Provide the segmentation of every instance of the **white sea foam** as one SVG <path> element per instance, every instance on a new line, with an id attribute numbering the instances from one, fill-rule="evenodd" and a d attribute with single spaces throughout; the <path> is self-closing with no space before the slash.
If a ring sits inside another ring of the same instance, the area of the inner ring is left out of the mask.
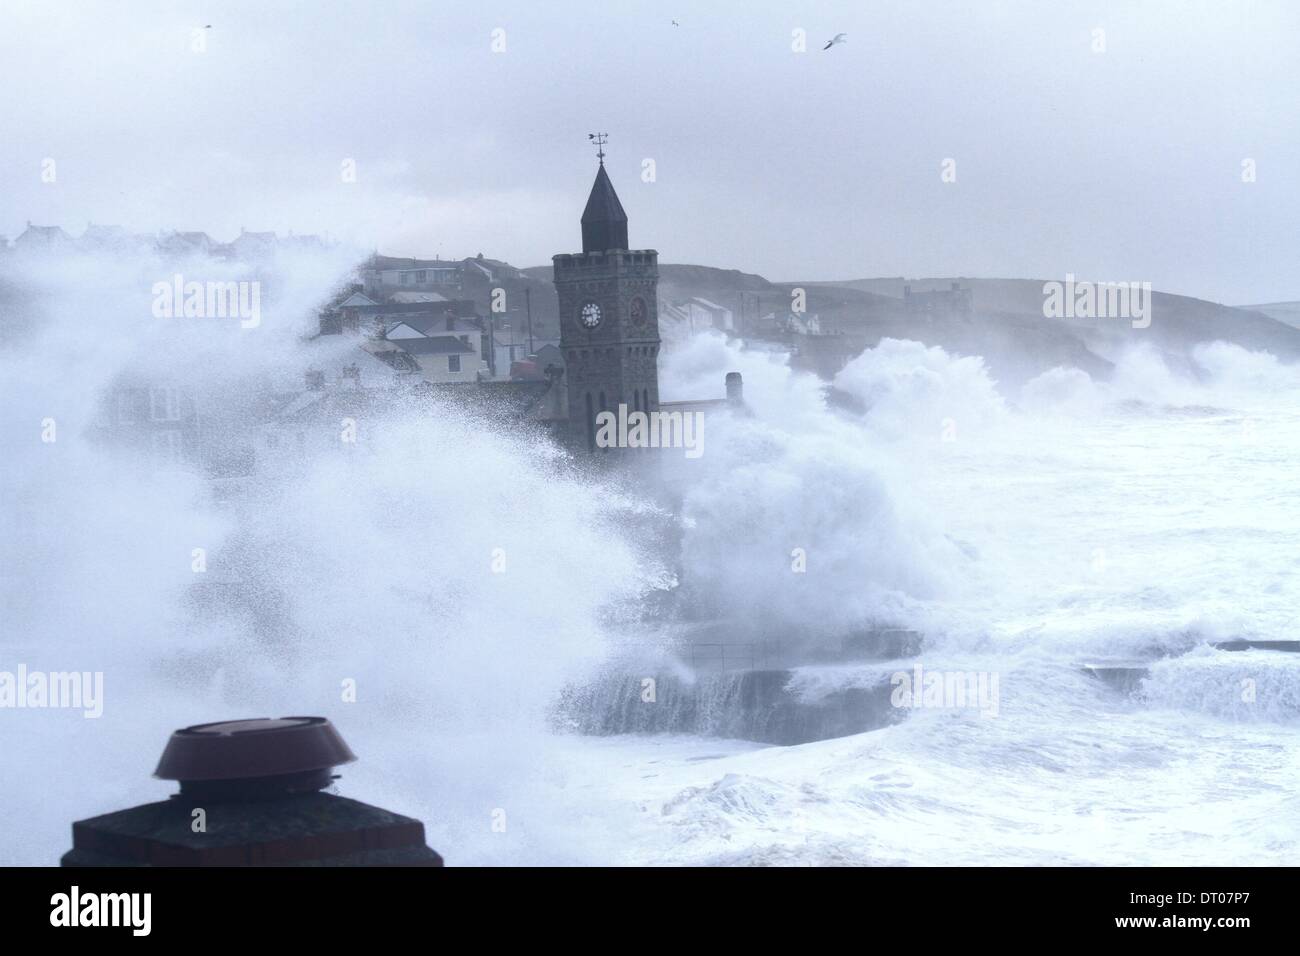
<path id="1" fill-rule="evenodd" d="M 925 668 L 999 675 L 998 717 L 918 709 L 898 725 L 863 737 L 777 750 L 712 741 L 560 738 L 547 728 L 548 706 L 627 634 L 644 597 L 674 580 L 632 527 L 666 520 L 632 494 L 566 467 L 549 443 L 489 431 L 450 408 L 366 424 L 354 452 L 282 453 L 274 474 L 223 505 L 202 475 L 159 469 L 90 439 L 92 417 L 118 374 L 174 372 L 217 399 L 235 438 L 262 397 L 249 387 L 265 373 L 296 382 L 303 366 L 343 362 L 351 344 L 302 340 L 342 263 L 284 260 L 268 277 L 258 329 L 160 323 L 149 314 L 149 288 L 162 263 L 85 259 L 74 287 L 58 269 L 29 268 L 6 303 L 0 338 L 0 409 L 6 457 L 0 472 L 0 597 L 6 610 L 0 648 L 36 669 L 104 671 L 104 718 L 15 710 L 0 720 L 7 763 L 0 804 L 26 823 L 0 845 L 0 862 L 50 864 L 65 847 L 70 820 L 165 795 L 146 775 L 171 728 L 204 720 L 309 711 L 332 716 L 363 760 L 345 771 L 343 792 L 425 819 L 432 842 L 454 862 L 1257 862 L 1294 857 L 1300 749 L 1295 668 L 1271 656 L 1206 651 L 1207 640 L 1294 638 L 1300 513 L 1293 482 L 1300 441 L 1295 368 L 1222 342 L 1195 349 L 1189 375 L 1149 349 L 1133 350 L 1106 382 L 1063 368 L 1039 376 L 1008 406 L 978 359 L 890 339 L 852 362 L 834 383 L 852 402 L 828 402 L 822 382 L 711 334 L 679 343 L 663 357 L 663 397 L 721 397 L 724 373 L 741 370 L 752 415 L 720 417 L 679 513 L 682 580 L 697 606 L 749 630 L 830 646 L 848 630 L 886 622 L 925 631 Z M 1138 698 L 1124 698 L 1081 671 L 1081 663 L 1118 657 L 1155 662 Z M 240 602 L 196 599 L 191 551 L 205 548 L 210 576 L 242 589 Z M 879 675 L 805 671 L 800 691 L 817 696 Z M 58 422 L 57 442 L 41 442 L 43 419 Z M 211 278 L 239 278 L 241 265 L 222 264 Z M 342 681 L 355 680 L 357 703 L 342 702 Z M 505 573 L 490 571 L 495 549 L 505 554 Z"/>
<path id="2" fill-rule="evenodd" d="M 11 290 L 31 303 L 7 308 L 0 362 L 5 458 L 0 476 L 0 605 L 6 608 L 0 652 L 35 669 L 104 671 L 104 715 L 93 731 L 77 730 L 55 713 L 6 712 L 0 723 L 7 766 L 0 801 L 23 824 L 0 845 L 0 861 L 55 863 L 73 819 L 165 795 L 170 787 L 148 779 L 153 760 L 174 727 L 233 716 L 321 713 L 333 718 L 364 761 L 346 772 L 353 789 L 466 835 L 447 840 L 484 856 L 525 854 L 528 839 L 527 792 L 543 769 L 550 707 L 565 684 L 582 676 L 614 638 L 618 612 L 667 582 L 660 564 L 623 534 L 622 524 L 641 504 L 568 468 L 549 443 L 495 432 L 444 405 L 396 418 L 362 418 L 356 445 L 338 442 L 336 422 L 323 440 L 269 448 L 255 424 L 272 398 L 248 386 L 266 375 L 300 389 L 303 369 L 345 360 L 356 343 L 308 342 L 317 308 L 343 272 L 340 262 L 280 261 L 269 273 L 259 328 L 155 319 L 148 308 L 149 283 L 166 268 L 151 260 L 79 258 L 60 267 L 80 270 L 81 282 L 69 285 L 52 266 L 9 262 Z M 96 437 L 96 421 L 110 389 L 123 374 L 149 381 L 169 375 L 209 398 L 219 436 L 256 447 L 265 468 L 222 505 L 216 484 L 191 468 L 164 468 Z M 187 274 L 240 274 L 238 265 L 188 263 Z M 491 813 L 501 807 L 517 821 L 494 834 Z M 56 421 L 55 441 L 41 441 L 44 419 Z M 193 571 L 195 548 L 206 552 L 206 571 Z"/>

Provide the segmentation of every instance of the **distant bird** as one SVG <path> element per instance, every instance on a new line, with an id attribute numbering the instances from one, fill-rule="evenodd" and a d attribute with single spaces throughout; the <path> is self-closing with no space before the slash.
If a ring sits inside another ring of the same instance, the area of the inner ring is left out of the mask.
<path id="1" fill-rule="evenodd" d="M 212 25 L 205 25 L 204 29 L 212 29 Z"/>
<path id="2" fill-rule="evenodd" d="M 823 51 L 828 50 L 834 45 L 841 44 L 847 42 L 847 34 L 843 33 L 838 33 L 823 47 Z"/>
<path id="3" fill-rule="evenodd" d="M 671 21 L 673 26 L 680 26 L 680 24 L 675 19 Z"/>

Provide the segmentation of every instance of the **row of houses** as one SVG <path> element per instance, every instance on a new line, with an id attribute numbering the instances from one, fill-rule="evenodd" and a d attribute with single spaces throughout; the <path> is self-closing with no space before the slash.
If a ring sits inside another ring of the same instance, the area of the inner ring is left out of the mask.
<path id="1" fill-rule="evenodd" d="M 182 377 L 125 370 L 109 390 L 98 417 L 97 431 L 114 445 L 164 466 L 199 470 L 213 477 L 236 477 L 251 474 L 268 462 L 288 462 L 315 444 L 340 443 L 340 422 L 420 402 L 422 396 L 440 396 L 441 401 L 485 408 L 548 428 L 564 417 L 563 390 L 544 369 L 563 364 L 559 349 L 540 340 L 535 354 L 514 341 L 506 322 L 494 327 L 486 304 L 497 281 L 520 281 L 518 270 L 484 258 L 456 261 L 404 259 L 374 255 L 358 267 L 352 281 L 320 309 L 315 334 L 305 343 L 301 368 L 256 384 L 236 419 L 223 396 L 204 395 Z M 249 259 L 273 252 L 289 241 L 272 233 L 242 233 L 223 247 L 204 233 L 165 233 L 158 236 L 132 236 L 115 227 L 92 226 L 75 239 L 58 227 L 29 226 L 11 250 L 133 248 Z"/>
<path id="2" fill-rule="evenodd" d="M 696 296 L 685 299 L 660 303 L 660 326 L 669 337 L 683 337 L 711 330 L 733 335 L 784 340 L 791 336 L 806 336 L 823 334 L 822 324 L 817 314 L 797 313 L 790 311 L 771 311 L 746 319 L 743 330 L 738 323 L 732 310 L 705 298 Z"/>
<path id="3" fill-rule="evenodd" d="M 326 248 L 327 242 L 316 235 L 297 235 L 279 236 L 274 232 L 252 232 L 241 227 L 240 234 L 231 241 L 223 243 L 214 239 L 205 232 L 164 231 L 153 234 L 129 232 L 120 225 L 89 224 L 81 235 L 74 237 L 61 227 L 36 225 L 28 221 L 25 230 L 10 243 L 6 237 L 0 235 L 0 252 L 56 253 L 73 251 L 100 252 L 152 252 L 173 257 L 195 255 L 242 260 L 267 258 L 282 250 L 312 250 Z"/>
<path id="4" fill-rule="evenodd" d="M 279 381 L 263 381 L 235 403 L 226 395 L 206 394 L 194 384 L 154 369 L 143 375 L 125 370 L 109 388 L 92 430 L 132 458 L 150 461 L 154 466 L 196 471 L 214 479 L 246 477 L 266 469 L 292 468 L 302 455 L 364 442 L 364 434 L 347 434 L 385 413 L 404 409 L 457 407 L 489 416 L 497 426 L 510 427 L 511 421 L 559 434 L 568 412 L 558 377 L 457 382 L 423 375 L 417 359 L 429 353 L 417 346 L 412 352 L 361 347 L 340 359 L 337 353 L 321 354 L 302 371 L 296 385 L 279 375 Z"/>
<path id="5" fill-rule="evenodd" d="M 382 296 L 363 281 L 348 286 L 320 312 L 318 336 L 356 337 L 359 349 L 389 366 L 401 378 L 434 384 L 500 381 L 540 381 L 546 379 L 548 367 L 564 367 L 558 346 L 550 339 L 521 337 L 500 315 L 483 314 L 476 299 L 451 297 L 436 292 L 401 290 Z"/>
<path id="6" fill-rule="evenodd" d="M 391 368 L 396 376 L 430 382 L 473 382 L 496 378 L 496 362 L 491 323 L 481 316 L 474 300 L 451 298 L 432 292 L 397 292 L 384 299 L 366 292 L 364 282 L 349 286 L 319 313 L 319 336 L 349 336 L 357 338 L 359 349 Z"/>
<path id="7" fill-rule="evenodd" d="M 375 252 L 358 270 L 363 289 L 371 298 L 386 299 L 397 293 L 431 293 L 445 296 L 481 299 L 494 288 L 507 286 L 526 279 L 522 271 L 506 263 L 486 258 L 481 253 L 471 258 L 451 260 L 385 256 Z"/>

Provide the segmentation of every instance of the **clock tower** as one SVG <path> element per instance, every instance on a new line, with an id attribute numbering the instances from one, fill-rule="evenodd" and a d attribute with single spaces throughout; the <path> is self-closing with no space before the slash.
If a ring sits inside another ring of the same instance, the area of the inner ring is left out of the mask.
<path id="1" fill-rule="evenodd" d="M 557 291 L 568 405 L 568 439 L 572 447 L 596 451 L 596 417 L 602 410 L 618 414 L 620 404 L 629 411 L 656 412 L 659 403 L 657 361 L 660 344 L 657 302 L 657 251 L 628 249 L 628 220 L 603 164 L 603 149 L 600 164 L 581 220 L 582 252 L 553 256 L 553 280 Z"/>

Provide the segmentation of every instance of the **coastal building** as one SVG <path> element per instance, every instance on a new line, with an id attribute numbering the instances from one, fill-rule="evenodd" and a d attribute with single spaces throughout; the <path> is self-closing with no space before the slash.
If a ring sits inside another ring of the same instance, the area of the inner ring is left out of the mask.
<path id="1" fill-rule="evenodd" d="M 905 311 L 911 314 L 946 314 L 967 315 L 972 312 L 972 289 L 962 288 L 959 282 L 952 281 L 949 289 L 914 291 L 910 284 L 903 287 L 903 303 Z"/>
<path id="2" fill-rule="evenodd" d="M 367 294 L 380 297 L 399 291 L 423 291 L 458 296 L 463 284 L 463 266 L 461 262 L 384 256 L 375 254 L 361 272 Z"/>
<path id="3" fill-rule="evenodd" d="M 161 467 L 184 467 L 199 464 L 203 460 L 201 418 L 195 396 L 184 381 L 176 378 L 160 377 L 155 373 L 145 374 L 133 369 L 119 376 L 109 389 L 95 424 L 96 430 L 119 447 L 148 458 Z"/>
<path id="4" fill-rule="evenodd" d="M 727 333 L 736 332 L 733 311 L 708 299 L 699 296 L 664 304 L 661 308 L 660 315 L 662 321 L 680 324 L 684 333 L 691 334 L 712 330 Z"/>
<path id="5" fill-rule="evenodd" d="M 73 245 L 73 239 L 59 226 L 42 226 L 34 225 L 28 220 L 25 230 L 14 240 L 13 247 L 18 250 L 29 251 L 52 251 L 70 249 Z"/>
<path id="6" fill-rule="evenodd" d="M 241 226 L 240 235 L 229 243 L 229 251 L 236 259 L 245 260 L 258 260 L 274 254 L 277 244 L 276 232 L 250 232 Z"/>
<path id="7" fill-rule="evenodd" d="M 196 255 L 211 256 L 218 252 L 220 245 L 205 232 L 179 232 L 173 231 L 161 234 L 157 241 L 157 250 L 161 255 L 179 257 Z"/>
<path id="8" fill-rule="evenodd" d="M 624 405 L 630 410 L 652 412 L 659 406 L 658 357 L 660 343 L 657 295 L 658 265 L 656 250 L 629 250 L 628 219 L 603 164 L 603 155 L 581 220 L 582 252 L 553 256 L 553 279 L 558 299 L 560 323 L 560 349 L 564 357 L 568 440 L 573 447 L 596 450 L 596 416 Z"/>

